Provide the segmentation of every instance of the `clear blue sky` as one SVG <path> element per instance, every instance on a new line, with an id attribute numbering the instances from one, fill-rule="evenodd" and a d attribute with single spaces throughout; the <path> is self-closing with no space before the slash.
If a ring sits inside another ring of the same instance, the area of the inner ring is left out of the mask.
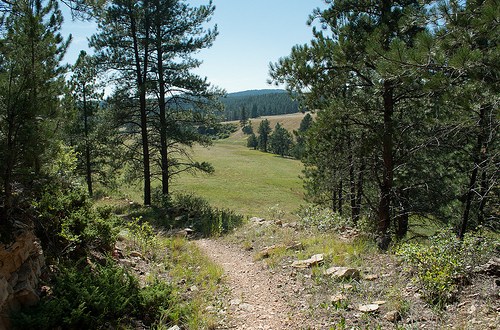
<path id="1" fill-rule="evenodd" d="M 269 62 L 276 62 L 279 58 L 289 54 L 292 46 L 309 42 L 312 37 L 312 29 L 306 23 L 314 8 L 326 6 L 322 0 L 213 0 L 216 9 L 210 25 L 218 24 L 219 35 L 212 48 L 203 50 L 195 56 L 204 62 L 195 73 L 207 77 L 210 82 L 230 92 L 252 89 L 276 88 L 265 83 L 268 78 Z M 67 61 L 71 63 L 75 61 L 80 49 L 88 49 L 86 38 L 95 32 L 96 24 L 87 22 L 71 22 L 68 16 L 63 27 L 63 34 L 73 33 L 73 41 L 66 57 Z M 209 1 L 192 0 L 188 3 L 194 6 L 205 4 Z"/>

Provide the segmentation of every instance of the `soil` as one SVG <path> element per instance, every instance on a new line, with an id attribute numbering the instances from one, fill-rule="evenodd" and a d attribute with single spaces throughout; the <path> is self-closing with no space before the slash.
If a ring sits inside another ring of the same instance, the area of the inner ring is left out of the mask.
<path id="1" fill-rule="evenodd" d="M 307 319 L 304 315 L 306 305 L 289 293 L 301 291 L 300 283 L 289 279 L 281 274 L 268 270 L 262 261 L 254 261 L 252 254 L 236 246 L 227 244 L 216 240 L 203 239 L 196 241 L 199 248 L 205 252 L 212 260 L 223 268 L 225 273 L 225 281 L 231 291 L 228 305 L 229 323 L 224 325 L 223 329 L 240 329 L 253 330 L 262 329 L 285 330 L 308 328 Z"/>

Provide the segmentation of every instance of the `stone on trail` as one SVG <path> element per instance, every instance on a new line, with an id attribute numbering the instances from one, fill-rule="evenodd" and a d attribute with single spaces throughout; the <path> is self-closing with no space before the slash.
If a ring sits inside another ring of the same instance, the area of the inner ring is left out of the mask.
<path id="1" fill-rule="evenodd" d="M 254 223 L 261 224 L 265 222 L 265 219 L 257 217 L 254 217 L 250 218 L 250 221 Z"/>
<path id="2" fill-rule="evenodd" d="M 170 330 L 181 330 L 181 328 L 179 326 L 175 325 L 167 329 Z"/>
<path id="3" fill-rule="evenodd" d="M 141 253 L 137 251 L 131 251 L 130 254 L 131 257 L 141 258 L 142 259 L 143 257 Z"/>
<path id="4" fill-rule="evenodd" d="M 258 256 L 261 259 L 267 258 L 277 249 L 283 248 L 286 246 L 282 245 L 273 245 L 264 248 L 261 250 Z"/>
<path id="5" fill-rule="evenodd" d="M 251 305 L 247 303 L 243 303 L 239 305 L 240 310 L 242 310 L 248 312 L 252 312 L 254 311 L 254 307 Z"/>
<path id="6" fill-rule="evenodd" d="M 387 302 L 383 300 L 376 300 L 378 301 L 374 301 L 373 304 L 382 305 L 383 305 Z"/>
<path id="7" fill-rule="evenodd" d="M 401 316 L 399 312 L 395 310 L 394 311 L 390 311 L 388 312 L 383 316 L 385 320 L 386 320 L 393 323 L 397 322 L 397 321 L 401 320 Z"/>
<path id="8" fill-rule="evenodd" d="M 294 242 L 289 245 L 285 247 L 287 248 L 285 249 L 290 250 L 295 250 L 293 251 L 302 250 L 303 248 L 303 246 L 301 242 Z"/>
<path id="9" fill-rule="evenodd" d="M 331 276 L 338 279 L 359 279 L 360 275 L 360 271 L 354 268 L 344 267 L 330 267 L 323 273 L 326 275 Z"/>
<path id="10" fill-rule="evenodd" d="M 379 309 L 379 305 L 377 304 L 362 304 L 358 306 L 358 310 L 365 313 L 368 313 L 377 311 Z"/>
<path id="11" fill-rule="evenodd" d="M 364 274 L 363 279 L 369 281 L 373 281 L 379 278 L 379 276 L 375 274 L 367 274 L 369 275 L 365 275 Z"/>
<path id="12" fill-rule="evenodd" d="M 344 294 L 340 293 L 336 293 L 336 294 L 330 297 L 330 302 L 335 303 L 337 303 L 346 300 L 347 298 Z"/>
<path id="13" fill-rule="evenodd" d="M 318 265 L 323 262 L 324 258 L 324 254 L 317 254 L 315 255 L 314 255 L 310 258 L 305 260 L 301 260 L 295 261 L 292 263 L 292 267 L 297 268 L 310 268 L 310 267 Z"/>

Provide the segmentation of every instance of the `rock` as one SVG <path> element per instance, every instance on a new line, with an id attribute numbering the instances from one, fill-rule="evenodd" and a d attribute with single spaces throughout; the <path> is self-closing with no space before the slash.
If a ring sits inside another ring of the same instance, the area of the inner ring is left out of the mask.
<path id="1" fill-rule="evenodd" d="M 142 259 L 143 257 L 141 253 L 137 251 L 131 251 L 130 254 L 130 256 L 136 258 L 140 258 Z"/>
<path id="2" fill-rule="evenodd" d="M 310 258 L 305 260 L 301 260 L 295 261 L 292 263 L 292 267 L 297 268 L 310 268 L 310 267 L 318 265 L 323 262 L 324 258 L 324 254 L 317 254 L 315 255 L 314 255 Z"/>
<path id="3" fill-rule="evenodd" d="M 266 220 L 262 218 L 256 217 L 252 217 L 251 219 L 250 217 L 250 221 L 254 223 L 261 224 L 265 222 Z"/>
<path id="4" fill-rule="evenodd" d="M 181 328 L 179 326 L 175 325 L 167 329 L 170 330 L 181 330 Z"/>
<path id="5" fill-rule="evenodd" d="M 332 303 L 337 303 L 346 300 L 347 298 L 344 294 L 340 293 L 337 293 L 329 298 Z"/>
<path id="6" fill-rule="evenodd" d="M 230 305 L 233 306 L 237 306 L 241 304 L 243 302 L 239 299 L 234 299 L 230 301 Z"/>
<path id="7" fill-rule="evenodd" d="M 187 238 L 192 236 L 193 235 L 195 231 L 193 229 L 189 228 L 184 228 L 186 229 L 179 230 L 176 234 L 177 237 Z"/>
<path id="8" fill-rule="evenodd" d="M 339 279 L 359 279 L 360 275 L 360 271 L 354 268 L 344 267 L 331 267 L 325 271 L 324 274 Z"/>
<path id="9" fill-rule="evenodd" d="M 353 289 L 353 285 L 348 284 L 344 284 L 340 287 L 344 290 L 349 290 Z"/>
<path id="10" fill-rule="evenodd" d="M 380 306 L 381 305 L 383 305 L 387 302 L 382 300 L 376 300 L 378 301 L 374 301 L 373 304 L 376 304 Z"/>
<path id="11" fill-rule="evenodd" d="M 475 271 L 479 273 L 483 273 L 492 276 L 500 277 L 500 258 L 494 257 L 493 257 L 485 264 L 476 268 Z"/>
<path id="12" fill-rule="evenodd" d="M 199 291 L 198 287 L 195 285 L 191 286 L 189 289 L 189 291 L 194 292 L 195 292 Z"/>
<path id="13" fill-rule="evenodd" d="M 295 251 L 304 249 L 303 248 L 303 246 L 301 242 L 295 242 L 287 246 L 286 247 L 287 250 L 293 250 Z"/>
<path id="14" fill-rule="evenodd" d="M 379 309 L 379 305 L 377 304 L 360 304 L 362 305 L 358 305 L 358 310 L 364 313 L 368 313 L 377 311 Z"/>
<path id="15" fill-rule="evenodd" d="M 259 253 L 258 258 L 260 259 L 269 258 L 273 251 L 274 251 L 277 249 L 286 247 L 283 245 L 274 245 L 263 248 Z"/>
<path id="16" fill-rule="evenodd" d="M 254 307 L 251 305 L 247 303 L 241 303 L 239 306 L 240 309 L 247 312 L 251 312 L 254 311 Z"/>
<path id="17" fill-rule="evenodd" d="M 369 275 L 365 275 L 364 274 L 363 279 L 369 281 L 373 281 L 379 278 L 379 276 L 375 274 L 367 274 Z"/>
<path id="18" fill-rule="evenodd" d="M 46 264 L 40 242 L 29 228 L 22 223 L 17 224 L 21 230 L 15 233 L 13 240 L 10 244 L 4 244 L 0 243 L 0 329 L 10 328 L 10 322 L 8 318 L 9 313 L 17 311 L 22 307 L 26 307 L 34 305 L 39 301 L 39 297 L 37 289 L 42 267 Z"/>
<path id="19" fill-rule="evenodd" d="M 385 320 L 386 320 L 393 323 L 397 322 L 397 321 L 401 320 L 401 316 L 399 312 L 395 310 L 394 311 L 390 311 L 388 312 L 383 316 Z"/>
<path id="20" fill-rule="evenodd" d="M 289 227 L 293 229 L 297 229 L 299 228 L 299 224 L 296 222 L 291 222 L 289 223 L 283 223 L 283 225 L 281 226 L 285 227 Z"/>

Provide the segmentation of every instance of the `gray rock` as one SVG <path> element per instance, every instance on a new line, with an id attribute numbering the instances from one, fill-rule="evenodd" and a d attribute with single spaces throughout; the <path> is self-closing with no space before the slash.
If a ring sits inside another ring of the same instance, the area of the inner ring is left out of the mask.
<path id="1" fill-rule="evenodd" d="M 175 325 L 167 329 L 170 330 L 181 330 L 181 328 L 179 326 Z"/>
<path id="2" fill-rule="evenodd" d="M 359 279 L 360 277 L 360 271 L 354 268 L 344 267 L 330 267 L 325 271 L 325 275 L 331 276 L 338 279 Z"/>
<path id="3" fill-rule="evenodd" d="M 395 310 L 394 311 L 390 311 L 386 313 L 383 317 L 388 321 L 394 323 L 400 320 L 401 320 L 401 316 L 399 312 Z"/>
<path id="4" fill-rule="evenodd" d="M 379 309 L 379 305 L 377 304 L 360 304 L 362 305 L 358 305 L 358 310 L 364 313 L 368 313 L 377 311 Z"/>
<path id="5" fill-rule="evenodd" d="M 322 263 L 324 259 L 324 255 L 322 254 L 318 254 L 314 255 L 310 258 L 305 260 L 301 260 L 295 261 L 292 263 L 292 267 L 297 268 L 310 268 L 310 267 L 318 265 Z"/>

